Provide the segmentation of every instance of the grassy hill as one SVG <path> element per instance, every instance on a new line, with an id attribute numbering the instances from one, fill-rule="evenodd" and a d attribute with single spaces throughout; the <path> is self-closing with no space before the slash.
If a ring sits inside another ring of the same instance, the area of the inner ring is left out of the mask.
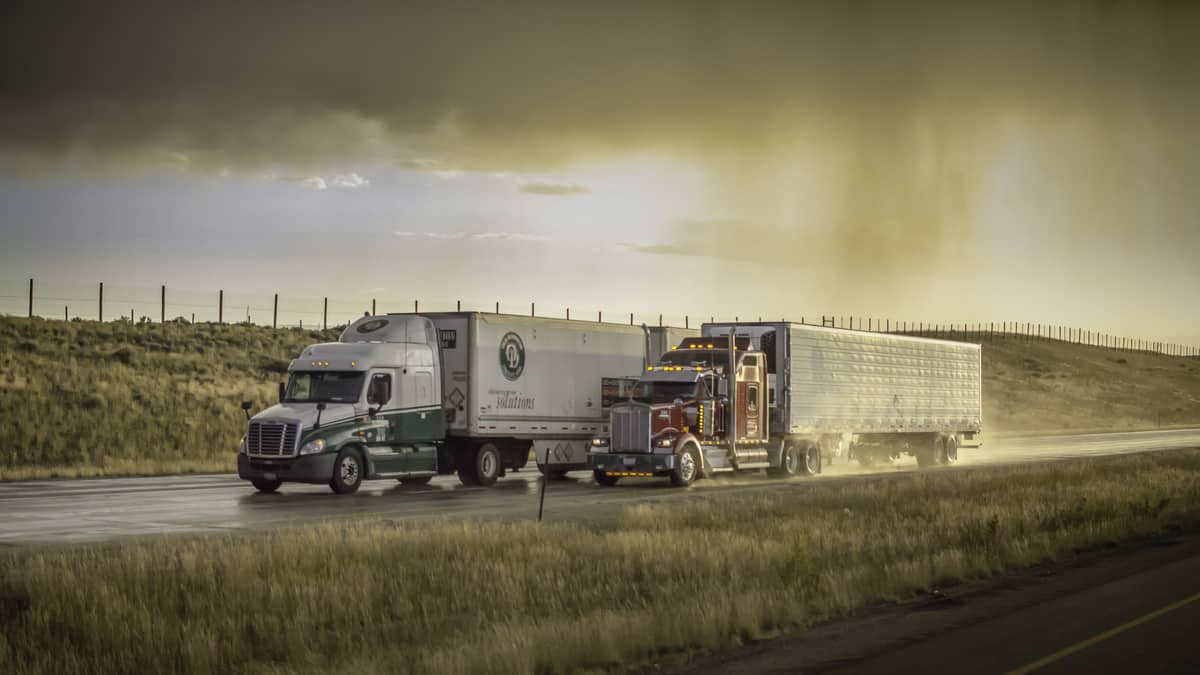
<path id="1" fill-rule="evenodd" d="M 337 331 L 278 330 L 241 325 L 70 322 L 4 317 L 0 319 L 0 431 L 5 441 L 0 449 L 0 479 L 51 476 L 166 473 L 234 470 L 235 449 L 245 424 L 239 401 L 252 400 L 256 410 L 274 401 L 276 383 L 284 378 L 287 364 L 305 344 L 336 339 Z M 1200 423 L 1200 360 L 1132 353 L 1045 341 L 1010 339 L 984 343 L 984 411 L 986 432 L 1091 429 L 1128 429 Z"/>

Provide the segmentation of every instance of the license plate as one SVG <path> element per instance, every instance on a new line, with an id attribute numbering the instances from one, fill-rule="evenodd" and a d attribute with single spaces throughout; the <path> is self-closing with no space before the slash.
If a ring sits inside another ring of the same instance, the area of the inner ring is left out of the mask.
<path id="1" fill-rule="evenodd" d="M 622 458 L 625 466 L 634 466 L 637 462 L 637 458 L 631 457 Z"/>
<path id="2" fill-rule="evenodd" d="M 276 474 L 274 473 L 264 473 L 262 477 L 266 480 L 276 480 Z"/>

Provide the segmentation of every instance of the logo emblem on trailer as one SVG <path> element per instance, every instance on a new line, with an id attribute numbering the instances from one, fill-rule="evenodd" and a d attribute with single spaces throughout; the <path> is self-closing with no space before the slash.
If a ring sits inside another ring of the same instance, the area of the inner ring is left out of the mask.
<path id="1" fill-rule="evenodd" d="M 509 332 L 504 335 L 500 342 L 499 351 L 500 368 L 505 378 L 511 381 L 517 380 L 523 372 L 525 364 L 525 352 L 523 343 L 519 335 L 513 332 Z"/>

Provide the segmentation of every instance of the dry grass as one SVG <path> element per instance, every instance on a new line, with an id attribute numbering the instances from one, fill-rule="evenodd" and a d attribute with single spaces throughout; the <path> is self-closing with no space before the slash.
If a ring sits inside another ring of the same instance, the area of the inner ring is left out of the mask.
<path id="1" fill-rule="evenodd" d="M 562 526 L 467 524 L 404 526 L 379 521 L 297 528 L 267 535 L 145 540 L 111 546 L 9 553 L 0 583 L 0 672 L 345 672 L 458 673 L 568 672 L 643 663 L 674 653 L 731 646 L 767 634 L 831 618 L 863 605 L 912 597 L 926 589 L 1063 556 L 1084 547 L 1200 525 L 1200 450 L 1015 467 L 930 472 L 840 483 L 796 482 L 796 489 L 751 495 L 711 495 L 683 505 L 640 506 L 626 511 L 616 529 L 601 531 Z"/>
<path id="2" fill-rule="evenodd" d="M 984 343 L 984 411 L 985 431 L 1131 430 L 1200 424 L 1200 359 L 1131 352 L 1050 341 L 1011 338 Z"/>
<path id="3" fill-rule="evenodd" d="M 245 424 L 238 403 L 250 399 L 258 408 L 273 401 L 275 388 L 290 360 L 309 342 L 335 340 L 337 331 L 278 330 L 240 325 L 69 322 L 0 317 L 0 430 L 6 442 L 0 453 L 0 479 L 233 471 L 235 446 Z M 984 344 L 984 432 L 1089 429 L 1127 429 L 1200 423 L 1200 360 L 1131 353 L 1045 341 L 1009 339 Z"/>

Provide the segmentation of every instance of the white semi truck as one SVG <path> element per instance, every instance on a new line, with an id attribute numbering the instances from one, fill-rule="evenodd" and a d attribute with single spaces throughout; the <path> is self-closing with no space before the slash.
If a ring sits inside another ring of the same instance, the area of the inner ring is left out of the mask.
<path id="1" fill-rule="evenodd" d="M 507 471 L 524 468 L 532 452 L 547 475 L 560 476 L 573 469 L 586 468 L 590 439 L 606 431 L 611 389 L 624 390 L 659 354 L 649 351 L 657 329 L 611 324 L 471 312 L 365 316 L 346 327 L 338 342 L 309 345 L 289 366 L 289 382 L 280 385 L 279 403 L 250 417 L 238 457 L 239 476 L 265 492 L 276 491 L 283 482 L 327 484 L 337 493 L 354 493 L 365 478 L 394 478 L 406 483 L 426 483 L 435 475 L 456 472 L 465 484 L 491 485 Z"/>
<path id="2" fill-rule="evenodd" d="M 866 465 L 912 454 L 922 466 L 956 462 L 959 447 L 979 444 L 982 422 L 980 345 L 891 334 L 837 329 L 790 323 L 752 323 L 748 324 L 704 324 L 700 338 L 687 338 L 644 373 L 630 401 L 612 406 L 609 434 L 595 438 L 591 461 L 598 482 L 608 486 L 627 476 L 669 476 L 676 485 L 687 485 L 697 477 L 716 472 L 763 468 L 784 475 L 820 473 L 822 464 L 844 455 Z"/>

